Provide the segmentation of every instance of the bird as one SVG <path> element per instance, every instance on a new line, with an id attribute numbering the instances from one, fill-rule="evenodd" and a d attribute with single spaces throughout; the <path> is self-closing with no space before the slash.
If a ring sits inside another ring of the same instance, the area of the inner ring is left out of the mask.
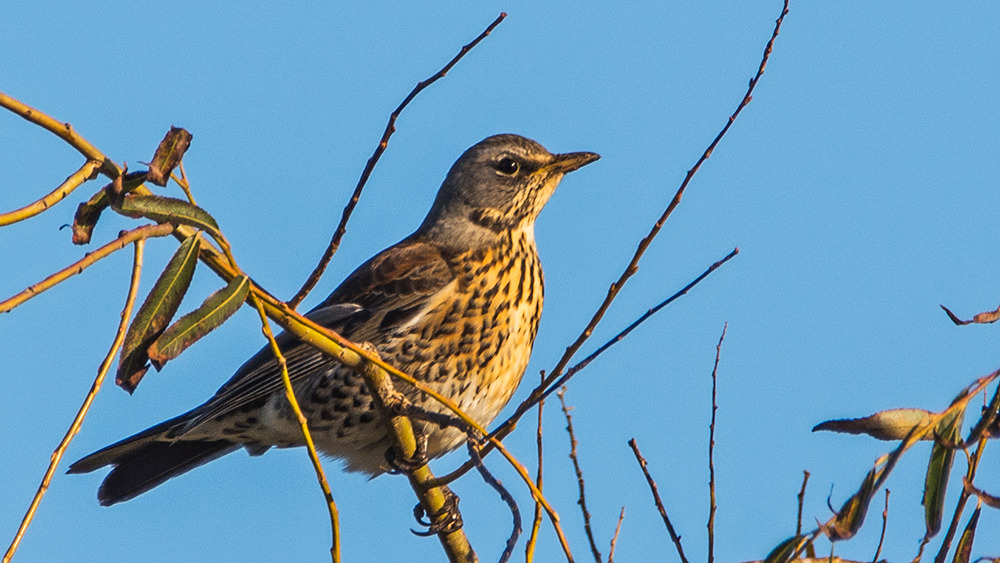
<path id="1" fill-rule="evenodd" d="M 490 136 L 466 150 L 450 168 L 426 217 L 415 232 L 363 263 L 306 317 L 355 342 L 371 345 L 381 358 L 451 400 L 485 428 L 510 401 L 526 369 L 538 329 L 545 285 L 534 238 L 535 220 L 565 174 L 601 158 L 593 152 L 552 153 L 533 140 L 512 133 Z M 255 457 L 272 448 L 304 446 L 301 428 L 285 397 L 280 368 L 269 346 L 248 359 L 205 404 L 95 452 L 70 465 L 68 473 L 86 473 L 112 465 L 98 490 L 99 503 L 106 506 L 132 499 L 170 479 L 242 448 Z M 293 389 L 320 453 L 343 460 L 346 470 L 376 476 L 393 470 L 388 429 L 359 374 L 284 332 L 276 340 L 285 357 Z M 466 435 L 458 428 L 414 419 L 427 459 L 439 457 L 465 443 Z M 404 382 L 395 382 L 396 389 L 415 407 L 430 413 L 448 413 L 442 405 Z"/>

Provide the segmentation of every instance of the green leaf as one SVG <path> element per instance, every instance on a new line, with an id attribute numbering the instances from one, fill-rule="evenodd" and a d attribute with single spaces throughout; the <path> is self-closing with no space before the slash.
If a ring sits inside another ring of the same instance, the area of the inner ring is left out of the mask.
<path id="1" fill-rule="evenodd" d="M 184 316 L 171 326 L 149 347 L 148 355 L 158 370 L 168 361 L 176 357 L 198 340 L 220 326 L 239 309 L 246 299 L 250 289 L 250 279 L 243 274 L 232 280 L 226 287 L 212 294 L 194 311 Z"/>
<path id="2" fill-rule="evenodd" d="M 978 505 L 976 508 L 963 532 L 956 549 L 955 554 L 953 559 L 953 563 L 969 563 L 971 556 L 971 552 L 973 545 L 975 534 L 979 519 L 982 505 Z"/>
<path id="3" fill-rule="evenodd" d="M 879 412 L 867 417 L 855 419 L 845 419 L 826 421 L 814 427 L 813 432 L 825 430 L 843 433 L 858 434 L 866 434 L 880 440 L 904 440 L 914 428 L 927 424 L 929 419 L 934 413 L 921 409 L 903 408 Z"/>
<path id="4" fill-rule="evenodd" d="M 925 482 L 925 489 L 922 503 L 925 508 L 926 539 L 933 537 L 939 532 L 942 523 L 947 485 L 954 459 L 955 448 L 961 444 L 961 428 L 964 417 L 964 408 L 960 408 L 942 419 L 934 430 L 935 440 L 928 466 Z"/>
<path id="5" fill-rule="evenodd" d="M 796 535 L 782 542 L 771 551 L 765 559 L 763 563 L 788 563 L 794 560 L 805 544 L 809 543 L 812 539 L 812 535 Z"/>
<path id="6" fill-rule="evenodd" d="M 174 198 L 153 195 L 147 196 L 132 195 L 124 198 L 116 209 L 123 214 L 135 218 L 145 217 L 161 223 L 171 223 L 188 225 L 206 231 L 216 238 L 221 238 L 220 228 L 212 216 L 202 209 L 186 201 Z"/>
<path id="7" fill-rule="evenodd" d="M 196 235 L 188 238 L 181 244 L 156 282 L 140 308 L 126 334 L 121 354 L 116 383 L 131 394 L 148 369 L 148 347 L 165 329 L 176 312 L 188 288 L 197 264 L 200 247 L 200 238 Z"/>
<path id="8" fill-rule="evenodd" d="M 149 166 L 148 179 L 151 183 L 165 187 L 172 171 L 180 162 L 192 139 L 192 134 L 181 128 L 172 127 L 159 145 Z"/>

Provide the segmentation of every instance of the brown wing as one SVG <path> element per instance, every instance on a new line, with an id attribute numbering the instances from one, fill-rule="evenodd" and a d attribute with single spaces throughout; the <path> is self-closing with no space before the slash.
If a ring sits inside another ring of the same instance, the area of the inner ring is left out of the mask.
<path id="1" fill-rule="evenodd" d="M 431 245 L 406 239 L 380 253 L 354 271 L 326 300 L 306 316 L 356 342 L 377 341 L 379 336 L 408 321 L 436 302 L 435 296 L 454 280 L 454 275 L 439 250 Z M 177 429 L 180 434 L 188 432 L 205 422 L 256 401 L 261 401 L 282 389 L 281 372 L 269 348 L 265 347 L 242 366 L 226 384 L 207 402 L 189 413 L 186 424 Z M 283 332 L 277 339 L 288 365 L 290 379 L 293 383 L 327 370 L 334 361 L 315 349 Z"/>

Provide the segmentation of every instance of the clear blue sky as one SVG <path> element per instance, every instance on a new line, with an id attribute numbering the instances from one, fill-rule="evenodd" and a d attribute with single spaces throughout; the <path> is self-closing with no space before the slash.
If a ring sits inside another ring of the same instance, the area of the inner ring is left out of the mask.
<path id="1" fill-rule="evenodd" d="M 626 441 L 637 438 L 692 562 L 706 560 L 707 450 L 712 360 L 724 322 L 730 322 L 719 375 L 716 469 L 718 483 L 717 560 L 757 560 L 793 532 L 802 469 L 811 471 L 805 521 L 827 520 L 826 495 L 839 507 L 890 444 L 859 437 L 809 432 L 817 422 L 905 406 L 941 410 L 964 385 L 999 366 L 997 326 L 954 327 L 938 307 L 943 302 L 965 317 L 997 304 L 998 115 L 1000 5 L 986 2 L 949 3 L 794 2 L 754 100 L 690 186 L 687 196 L 584 351 L 588 352 L 738 245 L 742 254 L 585 370 L 569 388 L 594 524 L 604 556 L 621 505 L 628 510 L 616 551 L 619 561 L 677 561 Z M 0 89 L 67 122 L 117 162 L 145 162 L 170 125 L 183 126 L 195 135 L 185 162 L 198 202 L 218 218 L 242 267 L 274 294 L 290 298 L 317 261 L 390 112 L 418 81 L 431 75 L 503 10 L 510 17 L 444 79 L 413 101 L 370 183 L 332 267 L 306 305 L 312 306 L 367 257 L 405 236 L 419 224 L 448 168 L 464 149 L 490 134 L 513 131 L 535 139 L 554 151 L 594 151 L 603 159 L 567 177 L 538 222 L 537 238 L 547 279 L 545 313 L 526 381 L 551 366 L 582 328 L 682 179 L 744 93 L 781 8 L 773 2 L 639 3 L 463 2 L 426 6 L 339 2 L 294 4 L 186 2 L 6 3 L 0 17 Z M 101 509 L 94 498 L 102 475 L 56 476 L 16 561 L 327 561 L 330 524 L 304 451 L 292 449 L 252 459 L 239 451 L 122 505 Z M 112 339 L 127 286 L 130 253 L 123 252 L 0 319 L 0 360 L 4 405 L 0 412 L 0 537 L 5 547 Z M 150 374 L 133 397 L 109 384 L 99 396 L 66 462 L 201 403 L 263 342 L 254 313 L 245 311 L 160 373 Z M 326 463 L 340 508 L 345 561 L 442 561 L 437 541 L 411 536 L 413 495 L 402 478 L 344 475 L 333 461 Z M 0 209 L 14 209 L 48 192 L 83 162 L 64 143 L 10 114 L 0 113 Z M 91 183 L 42 217 L 0 230 L 0 297 L 7 297 L 82 256 L 61 227 L 100 183 Z M 923 534 L 921 495 L 929 445 L 907 454 L 887 484 L 892 491 L 884 557 L 910 561 Z M 547 408 L 546 491 L 560 513 L 578 561 L 589 560 L 561 413 Z M 509 514 L 493 492 L 472 474 L 456 484 L 471 541 L 484 561 L 496 560 L 509 528 Z M 858 539 L 838 547 L 838 555 L 868 560 L 879 539 L 881 495 Z M 986 511 L 974 556 L 1000 554 L 1000 513 Z M 491 457 L 488 464 L 515 494 L 527 521 L 530 497 L 504 462 Z M 144 290 L 176 245 L 163 239 L 149 244 Z M 508 443 L 521 459 L 533 466 L 533 425 L 526 421 Z M 1000 494 L 995 451 L 986 453 L 978 484 Z M 94 240 L 105 241 L 133 223 L 108 215 L 98 226 Z M 190 307 L 220 284 L 206 269 L 196 275 Z M 546 523 L 537 561 L 561 560 L 554 536 Z M 463 460 L 459 452 L 433 463 L 442 474 Z M 950 508 L 961 484 L 952 479 Z"/>

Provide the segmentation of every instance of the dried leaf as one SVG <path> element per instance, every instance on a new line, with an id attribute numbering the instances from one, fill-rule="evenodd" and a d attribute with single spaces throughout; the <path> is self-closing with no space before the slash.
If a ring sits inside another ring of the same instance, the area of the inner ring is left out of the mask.
<path id="1" fill-rule="evenodd" d="M 974 316 L 972 320 L 963 320 L 957 317 L 953 312 L 943 305 L 940 305 L 955 325 L 962 326 L 975 323 L 976 324 L 989 324 L 1000 320 L 1000 306 L 997 310 L 980 313 Z"/>
<path id="2" fill-rule="evenodd" d="M 168 361 L 178 356 L 188 347 L 201 338 L 220 326 L 242 306 L 249 292 L 250 286 L 249 278 L 244 275 L 240 275 L 232 280 L 226 287 L 212 294 L 194 311 L 184 316 L 165 331 L 149 348 L 149 357 L 158 370 Z"/>
<path id="3" fill-rule="evenodd" d="M 165 329 L 176 312 L 189 286 L 197 263 L 200 246 L 200 236 L 191 236 L 184 241 L 175 253 L 138 311 L 125 337 L 116 379 L 116 383 L 131 394 L 148 369 L 148 347 Z"/>
<path id="4" fill-rule="evenodd" d="M 114 181 L 106 185 L 86 202 L 79 204 L 72 227 L 73 236 L 72 243 L 79 245 L 89 244 L 93 230 L 103 210 L 107 208 L 111 199 L 119 200 L 121 195 L 132 191 L 143 184 L 146 178 L 146 172 L 123 173 Z"/>
<path id="5" fill-rule="evenodd" d="M 855 535 L 864 522 L 868 507 L 876 489 L 878 470 L 874 467 L 867 475 L 858 491 L 847 500 L 838 512 L 832 524 L 823 530 L 831 542 L 850 539 Z"/>
<path id="6" fill-rule="evenodd" d="M 789 563 L 795 559 L 799 551 L 801 551 L 804 545 L 812 540 L 812 535 L 796 535 L 782 542 L 771 551 L 765 559 L 763 563 Z"/>
<path id="7" fill-rule="evenodd" d="M 864 418 L 832 420 L 821 423 L 813 428 L 813 432 L 824 430 L 843 433 L 858 434 L 866 434 L 880 440 L 901 440 L 906 438 L 913 429 L 928 422 L 929 417 L 934 414 L 927 410 L 903 408 L 883 411 Z M 927 436 L 928 441 L 933 438 Z"/>
<path id="8" fill-rule="evenodd" d="M 985 434 L 992 434 L 993 429 L 1000 413 L 1000 385 L 998 385 L 993 397 L 988 406 L 984 408 L 981 417 L 969 434 L 966 444 L 968 446 L 977 441 Z"/>
<path id="9" fill-rule="evenodd" d="M 956 549 L 955 554 L 953 559 L 953 563 L 969 563 L 977 525 L 981 511 L 981 504 L 976 508 L 963 532 Z"/>
<path id="10" fill-rule="evenodd" d="M 208 232 L 215 237 L 221 237 L 219 227 L 215 220 L 204 210 L 186 201 L 174 198 L 159 196 L 130 196 L 123 199 L 117 209 L 125 215 L 136 218 L 145 217 L 161 223 L 169 223 L 189 225 Z"/>
<path id="11" fill-rule="evenodd" d="M 173 170 L 181 161 L 192 140 L 192 134 L 181 128 L 172 127 L 159 145 L 149 166 L 148 181 L 160 186 L 165 186 Z"/>
<path id="12" fill-rule="evenodd" d="M 922 503 L 925 508 L 926 538 L 934 537 L 940 530 L 948 481 L 953 463 L 956 444 L 961 444 L 961 427 L 964 416 L 964 407 L 943 418 L 934 431 L 935 441 L 928 466 L 925 482 L 925 489 Z"/>

